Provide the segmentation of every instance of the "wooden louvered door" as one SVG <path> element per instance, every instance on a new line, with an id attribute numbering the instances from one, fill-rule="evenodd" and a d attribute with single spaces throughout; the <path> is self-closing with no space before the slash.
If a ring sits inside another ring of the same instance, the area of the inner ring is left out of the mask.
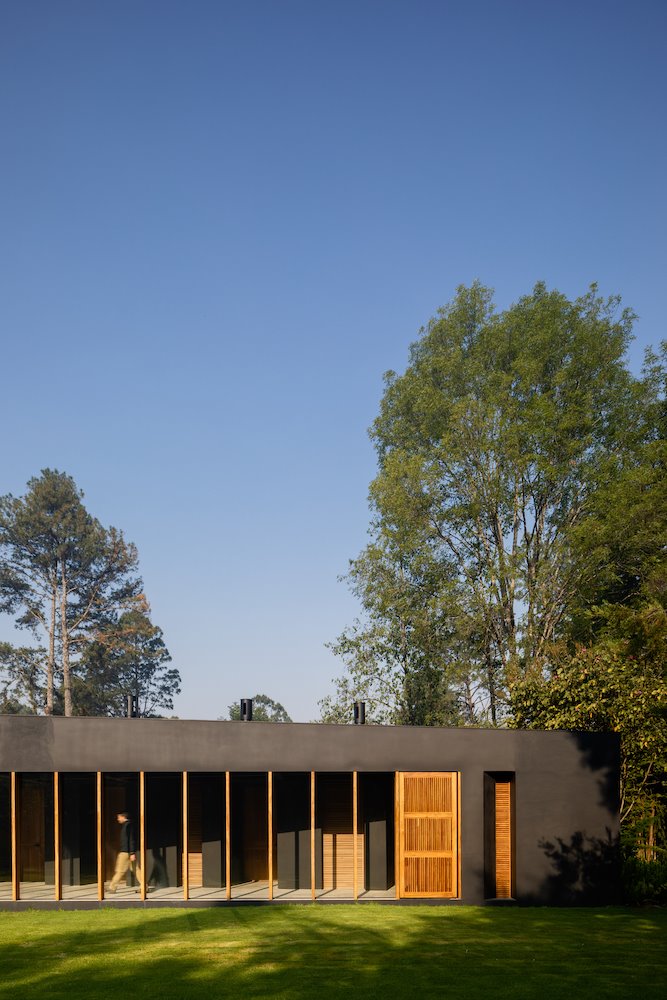
<path id="1" fill-rule="evenodd" d="M 458 774 L 454 772 L 400 772 L 399 777 L 399 843 L 400 897 L 436 897 L 453 898 L 459 896 L 458 877 Z"/>

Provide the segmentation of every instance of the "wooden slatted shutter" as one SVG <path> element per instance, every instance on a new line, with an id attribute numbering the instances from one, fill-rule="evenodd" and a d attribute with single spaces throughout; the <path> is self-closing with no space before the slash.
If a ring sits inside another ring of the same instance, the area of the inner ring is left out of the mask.
<path id="1" fill-rule="evenodd" d="M 512 898 L 512 841 L 511 818 L 511 782 L 498 780 L 495 784 L 495 872 L 496 898 Z"/>
<path id="2" fill-rule="evenodd" d="M 322 804 L 323 852 L 323 889 L 326 891 L 343 888 L 350 889 L 354 888 L 354 866 L 351 782 L 333 779 L 326 783 L 326 799 Z M 357 870 L 357 884 L 364 886 L 364 841 L 363 834 L 358 834 Z"/>
<path id="3" fill-rule="evenodd" d="M 399 817 L 400 895 L 407 897 L 434 897 L 453 898 L 458 895 L 458 774 L 454 772 L 402 772 L 399 776 Z"/>

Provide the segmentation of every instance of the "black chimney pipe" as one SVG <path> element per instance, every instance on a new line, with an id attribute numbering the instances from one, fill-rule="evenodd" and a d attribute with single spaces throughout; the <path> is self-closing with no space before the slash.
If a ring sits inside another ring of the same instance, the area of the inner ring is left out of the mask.
<path id="1" fill-rule="evenodd" d="M 127 718 L 137 718 L 139 713 L 138 712 L 138 698 L 136 695 L 128 694 L 127 697 Z"/>
<path id="2" fill-rule="evenodd" d="M 241 721 L 252 722 L 252 715 L 253 699 L 241 699 L 240 704 L 240 717 Z"/>
<path id="3" fill-rule="evenodd" d="M 365 725 L 365 701 L 356 701 L 354 704 L 354 725 Z"/>

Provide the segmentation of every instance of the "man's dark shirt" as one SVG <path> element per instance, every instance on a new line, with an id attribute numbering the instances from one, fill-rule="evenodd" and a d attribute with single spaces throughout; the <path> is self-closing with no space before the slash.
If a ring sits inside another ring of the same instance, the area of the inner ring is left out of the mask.
<path id="1" fill-rule="evenodd" d="M 127 820 L 121 825 L 120 840 L 120 845 L 119 849 L 121 852 L 125 852 L 131 855 L 136 853 L 136 840 L 133 826 L 131 821 Z"/>

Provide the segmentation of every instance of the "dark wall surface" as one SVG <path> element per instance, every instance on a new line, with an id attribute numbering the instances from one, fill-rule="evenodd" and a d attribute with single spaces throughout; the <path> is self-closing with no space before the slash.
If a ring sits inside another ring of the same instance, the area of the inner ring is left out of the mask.
<path id="1" fill-rule="evenodd" d="M 617 740 L 613 735 L 459 728 L 359 726 L 192 721 L 177 720 L 0 716 L 0 771 L 152 771 L 324 771 L 463 770 L 464 766 L 497 771 L 513 771 L 538 756 L 542 767 L 557 766 L 563 758 L 578 760 L 583 752 L 588 754 L 591 762 L 614 763 Z"/>
<path id="2" fill-rule="evenodd" d="M 618 832 L 619 741 L 616 735 L 526 731 L 397 727 L 121 719 L 0 717 L 0 772 L 95 771 L 277 772 L 459 771 L 461 776 L 462 898 L 471 903 L 485 898 L 484 875 L 485 838 L 484 809 L 484 774 L 505 771 L 515 776 L 516 898 L 524 903 L 588 903 L 613 901 L 615 888 L 615 850 Z"/>

